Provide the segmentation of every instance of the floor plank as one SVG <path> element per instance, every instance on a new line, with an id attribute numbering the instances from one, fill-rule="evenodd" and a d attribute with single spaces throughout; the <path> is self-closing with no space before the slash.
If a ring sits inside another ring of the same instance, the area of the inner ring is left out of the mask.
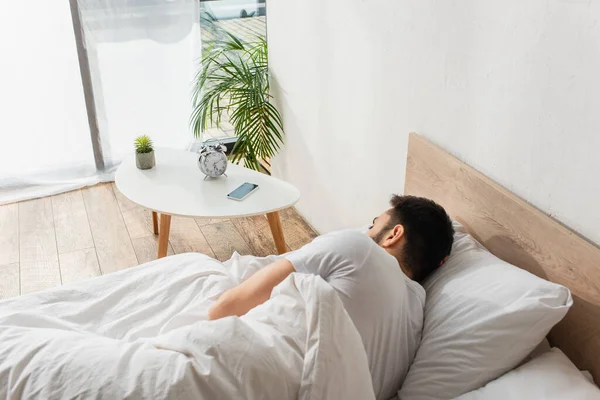
<path id="1" fill-rule="evenodd" d="M 19 227 L 21 232 L 27 232 L 44 229 L 54 229 L 53 213 L 51 197 L 46 197 L 24 201 L 18 203 L 20 219 L 19 220 Z"/>
<path id="2" fill-rule="evenodd" d="M 202 226 L 201 230 L 218 260 L 224 261 L 230 258 L 234 251 L 236 251 L 240 254 L 244 255 L 251 254 L 251 250 L 231 221 L 227 221 L 219 223 Z"/>
<path id="3" fill-rule="evenodd" d="M 152 213 L 149 209 L 140 208 L 124 212 L 123 213 L 123 219 L 127 228 L 129 235 L 132 239 L 150 236 L 154 236 L 152 217 Z"/>
<path id="4" fill-rule="evenodd" d="M 94 186 L 82 189 L 85 204 L 101 271 L 105 274 L 133 266 L 137 265 L 138 263 L 130 238 L 114 194 L 111 184 L 101 184 Z"/>
<path id="5" fill-rule="evenodd" d="M 193 218 L 176 217 L 174 216 L 171 221 L 171 225 L 169 241 L 175 253 L 178 254 L 188 252 L 197 252 L 205 254 L 211 257 L 215 257 L 215 255 L 205 236 L 194 220 Z"/>
<path id="6" fill-rule="evenodd" d="M 293 207 L 291 207 L 284 210 L 280 210 L 280 217 L 286 243 L 291 250 L 295 250 L 310 242 L 319 235 L 304 220 Z"/>
<path id="7" fill-rule="evenodd" d="M 95 277 L 101 275 L 101 274 L 95 248 L 91 248 L 79 250 L 66 253 L 59 254 L 59 263 L 63 285 L 76 282 Z"/>
<path id="8" fill-rule="evenodd" d="M 21 293 L 24 294 L 57 286 L 61 284 L 55 233 L 51 197 L 19 202 L 19 241 L 20 277 Z"/>
<path id="9" fill-rule="evenodd" d="M 195 220 L 198 226 L 202 226 L 217 223 L 222 222 L 229 221 L 229 219 L 201 218 L 195 218 Z"/>
<path id="10" fill-rule="evenodd" d="M 252 255 L 263 257 L 269 255 L 277 254 L 277 250 L 274 241 L 267 218 L 263 215 L 232 219 L 232 222 L 246 242 L 247 242 L 251 250 Z"/>
<path id="11" fill-rule="evenodd" d="M 137 256 L 138 250 L 135 245 L 134 239 L 146 237 L 154 237 L 154 234 L 151 210 L 145 208 L 131 201 L 121 194 L 113 182 L 113 189 L 126 226 Z M 140 243 L 144 243 L 146 241 L 139 241 Z M 143 263 L 138 258 L 138 262 Z"/>
<path id="12" fill-rule="evenodd" d="M 49 260 L 45 261 L 31 262 L 30 261 L 20 263 L 20 274 L 21 294 L 23 295 L 40 291 L 56 287 L 61 285 L 60 273 L 58 260 Z"/>
<path id="13" fill-rule="evenodd" d="M 145 208 L 133 202 L 123 195 L 118 189 L 114 181 L 110 184 L 112 188 L 119 207 L 122 213 L 124 213 L 135 210 L 141 210 Z"/>
<path id="14" fill-rule="evenodd" d="M 135 238 L 132 238 L 132 242 L 139 264 L 141 264 L 152 261 L 157 259 L 158 253 L 158 236 L 151 235 L 153 236 L 147 236 Z M 170 243 L 167 249 L 167 256 L 175 254 Z"/>
<path id="15" fill-rule="evenodd" d="M 0 300 L 18 296 L 20 295 L 19 272 L 19 263 L 11 263 L 13 264 L 0 265 Z"/>
<path id="16" fill-rule="evenodd" d="M 0 206 L 0 265 L 11 264 L 19 262 L 19 234 L 18 211 L 18 204 L 16 203 Z"/>
<path id="17" fill-rule="evenodd" d="M 54 222 L 58 252 L 60 254 L 86 249 L 94 247 L 92 236 L 84 203 L 82 194 L 80 190 L 76 190 L 51 197 L 54 217 Z"/>

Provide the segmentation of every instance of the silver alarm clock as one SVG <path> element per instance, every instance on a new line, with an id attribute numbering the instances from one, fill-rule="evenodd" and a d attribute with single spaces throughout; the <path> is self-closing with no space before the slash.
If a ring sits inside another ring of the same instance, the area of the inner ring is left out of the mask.
<path id="1" fill-rule="evenodd" d="M 206 175 L 205 179 L 209 177 L 213 179 L 222 175 L 227 176 L 225 173 L 228 163 L 226 153 L 226 146 L 220 143 L 215 144 L 205 144 L 198 153 L 199 155 L 198 162 L 198 166 L 202 173 Z"/>

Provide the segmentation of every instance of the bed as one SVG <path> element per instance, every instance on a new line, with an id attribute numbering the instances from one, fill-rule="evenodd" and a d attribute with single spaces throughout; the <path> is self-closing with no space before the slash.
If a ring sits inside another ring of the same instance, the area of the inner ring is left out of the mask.
<path id="1" fill-rule="evenodd" d="M 0 398 L 133 398 L 360 399 L 375 399 L 361 339 L 334 291 L 320 278 L 294 273 L 275 289 L 270 300 L 242 317 L 206 322 L 208 305 L 223 291 L 242 281 L 273 259 L 235 256 L 224 264 L 199 254 L 190 253 L 167 258 L 84 282 L 15 299 L 0 302 Z M 419 135 L 409 135 L 405 193 L 430 198 L 443 205 L 464 230 L 457 246 L 473 237 L 518 272 L 516 280 L 527 289 L 531 279 L 557 288 L 561 301 L 554 319 L 539 340 L 554 326 L 547 338 L 556 349 L 543 357 L 556 361 L 552 367 L 573 363 L 581 370 L 589 371 L 597 384 L 600 380 L 600 249 Z M 464 387 L 440 393 L 433 384 L 429 393 L 410 392 L 407 386 L 423 387 L 413 372 L 428 338 L 428 308 L 437 296 L 430 289 L 433 282 L 425 282 L 427 298 L 423 339 L 399 395 L 402 400 L 451 398 L 464 395 L 463 399 L 498 398 L 522 398 L 524 391 L 508 397 L 503 381 L 526 380 L 532 394 L 531 377 L 549 376 L 563 376 L 561 368 L 536 367 L 533 360 L 514 370 L 522 356 Z M 548 300 L 534 296 L 535 304 L 528 303 L 519 317 L 535 317 L 539 306 Z M 500 394 L 496 397 L 472 392 L 485 385 Z M 456 258 L 455 247 L 441 274 L 449 272 Z M 515 346 L 532 339 L 526 335 L 509 337 Z M 433 357 L 424 362 L 439 372 L 441 361 Z M 462 367 L 467 364 L 461 359 L 449 365 Z M 425 371 L 425 385 L 432 375 Z M 446 373 L 449 382 L 459 381 Z M 506 271 L 507 265 L 500 265 L 498 271 Z M 447 345 L 442 339 L 442 354 Z M 572 393 L 569 382 L 565 391 Z M 514 393 L 514 383 L 507 386 Z"/>

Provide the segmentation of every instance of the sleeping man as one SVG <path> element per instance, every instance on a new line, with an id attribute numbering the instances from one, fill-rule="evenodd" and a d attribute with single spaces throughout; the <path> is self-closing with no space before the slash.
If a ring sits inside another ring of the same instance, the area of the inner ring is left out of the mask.
<path id="1" fill-rule="evenodd" d="M 319 275 L 335 289 L 361 337 L 367 355 L 376 399 L 389 399 L 396 395 L 414 357 L 420 341 L 426 292 L 419 283 L 440 266 L 450 253 L 453 240 L 453 230 L 451 221 L 444 209 L 433 201 L 419 197 L 394 195 L 390 201 L 390 208 L 374 219 L 366 234 L 353 230 L 339 231 L 320 236 L 300 249 L 286 254 L 273 263 L 262 269 L 241 284 L 225 292 L 209 310 L 209 319 L 215 319 L 235 315 L 240 316 L 269 299 L 272 289 L 293 272 Z"/>

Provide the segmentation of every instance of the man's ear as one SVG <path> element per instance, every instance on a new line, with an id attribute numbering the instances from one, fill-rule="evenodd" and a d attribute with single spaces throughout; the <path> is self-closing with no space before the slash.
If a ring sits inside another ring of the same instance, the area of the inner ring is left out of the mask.
<path id="1" fill-rule="evenodd" d="M 402 238 L 404 235 L 404 229 L 403 225 L 398 224 L 393 227 L 385 237 L 382 244 L 383 247 L 393 247 L 400 242 Z"/>

